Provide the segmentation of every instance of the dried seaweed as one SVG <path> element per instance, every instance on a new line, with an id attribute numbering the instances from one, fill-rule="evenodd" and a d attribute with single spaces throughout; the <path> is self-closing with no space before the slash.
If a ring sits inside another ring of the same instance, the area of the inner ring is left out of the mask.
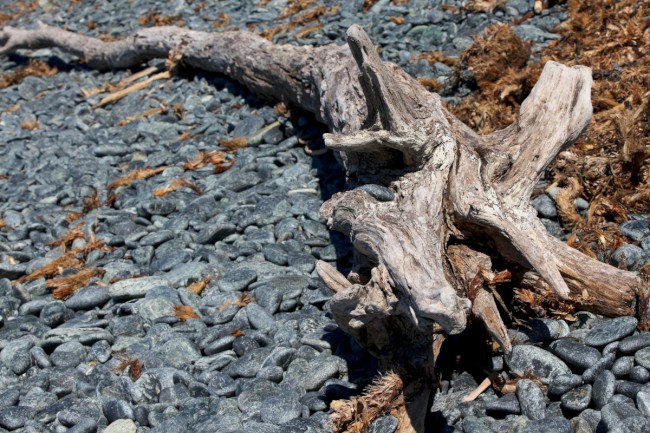
<path id="1" fill-rule="evenodd" d="M 190 319 L 200 319 L 200 316 L 195 312 L 191 306 L 183 305 L 175 305 L 174 308 L 176 317 L 182 321 L 186 321 Z"/>
<path id="2" fill-rule="evenodd" d="M 156 168 L 152 168 L 148 167 L 140 169 L 136 169 L 124 176 L 115 180 L 108 184 L 107 188 L 109 191 L 115 189 L 119 187 L 128 187 L 132 185 L 134 181 L 147 179 L 156 175 L 162 172 L 168 168 L 170 168 L 167 166 Z"/>
<path id="3" fill-rule="evenodd" d="M 189 188 L 198 195 L 202 195 L 203 191 L 199 187 L 182 178 L 178 178 L 171 181 L 166 187 L 158 188 L 153 191 L 153 195 L 157 197 L 161 197 L 178 190 L 183 187 Z"/>
<path id="4" fill-rule="evenodd" d="M 209 275 L 203 279 L 190 284 L 187 288 L 189 291 L 195 294 L 199 295 L 207 286 L 211 279 L 210 275 Z"/>
<path id="5" fill-rule="evenodd" d="M 230 151 L 234 151 L 238 149 L 244 148 L 248 146 L 248 137 L 237 137 L 230 139 L 222 139 L 218 140 L 219 144 L 220 145 L 230 150 Z"/>
<path id="6" fill-rule="evenodd" d="M 20 123 L 20 125 L 21 129 L 28 130 L 35 130 L 40 129 L 40 125 L 38 121 L 33 119 L 31 119 Z"/>
<path id="7" fill-rule="evenodd" d="M 0 78 L 0 90 L 10 86 L 19 84 L 28 76 L 45 76 L 47 77 L 52 76 L 58 72 L 58 68 L 50 66 L 47 62 L 32 59 L 27 66 L 19 67 L 12 71 L 4 73 Z"/>
<path id="8" fill-rule="evenodd" d="M 356 433 L 367 432 L 373 420 L 384 414 L 389 414 L 405 404 L 405 399 L 403 394 L 404 382 L 398 374 L 391 372 L 380 376 L 369 386 L 361 396 L 353 397 L 349 400 L 335 400 L 331 402 L 332 413 L 330 417 L 333 433 L 345 432 Z"/>
<path id="9" fill-rule="evenodd" d="M 152 9 L 148 12 L 140 16 L 139 21 L 140 26 L 169 26 L 173 25 L 177 26 L 181 26 L 185 24 L 180 15 L 164 15 Z"/>
<path id="10" fill-rule="evenodd" d="M 238 338 L 241 337 L 245 336 L 245 334 L 242 330 L 238 329 L 234 329 L 236 330 L 231 331 L 231 335 Z"/>
<path id="11" fill-rule="evenodd" d="M 337 13 L 340 8 L 339 4 L 328 8 L 324 6 L 311 7 L 315 4 L 314 0 L 289 0 L 286 7 L 276 19 L 276 22 L 290 18 L 288 22 L 276 24 L 260 32 L 261 36 L 271 41 L 275 35 L 285 34 L 299 27 L 305 26 L 319 20 L 321 16 Z M 300 38 L 320 28 L 318 23 L 306 29 L 304 29 L 294 35 L 295 38 Z"/>
<path id="12" fill-rule="evenodd" d="M 142 373 L 143 366 L 141 362 L 137 358 L 133 358 L 129 355 L 125 352 L 121 353 L 114 353 L 113 356 L 122 362 L 114 369 L 117 374 L 122 374 L 126 371 L 134 382 L 139 379 Z"/>
<path id="13" fill-rule="evenodd" d="M 29 274 L 18 279 L 16 282 L 21 283 L 27 281 L 33 281 L 42 278 L 51 278 L 61 274 L 66 269 L 80 269 L 83 265 L 81 261 L 74 257 L 68 254 L 59 257 L 53 260 L 46 265 L 36 270 Z"/>
<path id="14" fill-rule="evenodd" d="M 183 167 L 186 170 L 196 170 L 209 164 L 213 164 L 215 172 L 219 173 L 231 168 L 234 163 L 234 160 L 228 160 L 225 158 L 226 154 L 224 152 L 216 150 L 210 151 L 201 151 L 195 160 L 186 162 Z"/>
<path id="15" fill-rule="evenodd" d="M 53 241 L 47 245 L 55 247 L 61 246 L 64 252 L 70 244 L 76 239 L 86 239 L 86 235 L 83 231 L 83 229 L 86 224 L 87 223 L 83 222 L 82 223 L 70 229 L 64 234 L 57 239 Z"/>
<path id="16" fill-rule="evenodd" d="M 246 307 L 249 303 L 254 302 L 254 298 L 253 298 L 249 296 L 248 295 L 247 291 L 244 291 L 237 300 L 233 301 L 227 301 L 224 303 L 219 307 L 219 311 L 223 311 L 226 308 L 232 305 L 235 305 L 241 307 Z"/>
<path id="17" fill-rule="evenodd" d="M 88 285 L 92 278 L 101 276 L 106 272 L 102 269 L 98 268 L 88 268 L 80 271 L 75 274 L 67 276 L 54 278 L 46 282 L 46 287 L 52 289 L 52 294 L 55 299 L 67 299 L 74 294 L 75 291 Z"/>

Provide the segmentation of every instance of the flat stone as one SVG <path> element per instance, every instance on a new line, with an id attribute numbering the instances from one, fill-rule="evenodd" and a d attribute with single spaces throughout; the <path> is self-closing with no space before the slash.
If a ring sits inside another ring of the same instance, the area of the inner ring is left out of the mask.
<path id="1" fill-rule="evenodd" d="M 510 414 L 514 414 L 516 415 L 521 413 L 519 401 L 514 393 L 508 393 L 497 399 L 486 402 L 486 413 L 491 416 L 500 417 Z"/>
<path id="2" fill-rule="evenodd" d="M 338 366 L 337 362 L 329 357 L 320 357 L 309 361 L 302 358 L 295 359 L 289 366 L 286 373 L 285 380 L 295 379 L 299 383 L 304 386 L 307 391 L 317 390 L 329 379 L 335 377 L 338 373 Z"/>
<path id="3" fill-rule="evenodd" d="M 637 407 L 646 417 L 650 417 L 650 390 L 643 390 L 638 392 L 636 398 L 636 403 Z"/>
<path id="4" fill-rule="evenodd" d="M 263 422 L 280 425 L 297 418 L 300 417 L 302 410 L 302 406 L 296 396 L 290 394 L 288 395 L 278 395 L 265 399 L 262 403 L 260 410 L 260 415 Z"/>
<path id="5" fill-rule="evenodd" d="M 105 305 L 111 298 L 108 290 L 106 287 L 98 286 L 89 286 L 76 291 L 70 298 L 65 301 L 65 306 L 73 310 L 88 310 Z"/>
<path id="6" fill-rule="evenodd" d="M 149 290 L 157 286 L 165 286 L 169 285 L 169 281 L 165 278 L 150 276 L 151 277 L 146 277 L 123 280 L 114 283 L 109 289 L 109 295 L 115 299 L 127 299 L 144 297 Z"/>
<path id="7" fill-rule="evenodd" d="M 615 354 L 609 354 L 605 355 L 597 361 L 594 365 L 583 372 L 582 376 L 583 380 L 587 383 L 592 383 L 595 379 L 602 371 L 611 369 L 614 363 L 616 358 Z"/>
<path id="8" fill-rule="evenodd" d="M 113 337 L 111 333 L 102 328 L 92 327 L 88 327 L 84 328 L 56 328 L 45 333 L 42 338 L 43 342 L 42 343 L 43 348 L 47 350 L 67 342 L 76 341 L 85 345 L 91 345 L 101 340 L 105 340 L 111 343 L 113 342 Z"/>
<path id="9" fill-rule="evenodd" d="M 635 241 L 641 241 L 645 237 L 650 235 L 650 220 L 646 219 L 641 219 L 639 220 L 633 220 L 622 223 L 619 227 L 622 233 Z"/>
<path id="10" fill-rule="evenodd" d="M 616 377 L 611 371 L 605 370 L 598 375 L 593 383 L 592 394 L 592 399 L 595 409 L 601 409 L 607 404 L 614 394 L 616 389 Z"/>
<path id="11" fill-rule="evenodd" d="M 522 377 L 528 369 L 529 370 L 544 383 L 548 383 L 551 377 L 562 374 L 570 374 L 572 370 L 559 358 L 546 350 L 530 345 L 519 345 L 514 347 L 510 355 L 506 360 L 511 370 Z"/>
<path id="12" fill-rule="evenodd" d="M 549 396 L 555 398 L 559 398 L 567 392 L 583 384 L 583 381 L 581 376 L 573 374 L 563 374 L 555 376 L 551 379 L 547 391 Z"/>
<path id="13" fill-rule="evenodd" d="M 650 372 L 645 368 L 641 366 L 636 366 L 632 368 L 629 374 L 630 380 L 634 382 L 644 384 L 650 381 Z"/>
<path id="14" fill-rule="evenodd" d="M 619 351 L 624 354 L 630 354 L 636 352 L 636 351 L 650 346 L 650 333 L 644 333 L 642 334 L 629 336 L 620 341 L 618 348 Z"/>
<path id="15" fill-rule="evenodd" d="M 629 270 L 637 270 L 644 264 L 646 257 L 643 249 L 635 245 L 625 244 L 615 250 L 610 259 L 611 264 L 616 267 L 623 267 Z"/>
<path id="16" fill-rule="evenodd" d="M 84 361 L 88 351 L 87 347 L 82 344 L 78 341 L 70 341 L 60 345 L 54 350 L 50 356 L 50 359 L 55 366 L 62 367 L 70 367 L 74 368 Z"/>
<path id="17" fill-rule="evenodd" d="M 609 431 L 615 431 L 614 429 L 621 425 L 626 418 L 641 416 L 641 413 L 632 406 L 621 402 L 611 402 L 604 406 L 601 411 L 602 418 L 602 422 Z"/>
<path id="18" fill-rule="evenodd" d="M 564 394 L 561 399 L 561 403 L 563 408 L 567 410 L 578 412 L 583 410 L 587 408 L 591 402 L 592 394 L 592 386 L 587 384 L 573 389 Z"/>
<path id="19" fill-rule="evenodd" d="M 356 189 L 362 190 L 366 192 L 374 198 L 379 201 L 385 202 L 394 200 L 395 196 L 394 191 L 381 185 L 373 184 L 365 184 Z"/>
<path id="20" fill-rule="evenodd" d="M 523 433 L 572 433 L 571 424 L 568 420 L 562 417 L 552 417 L 539 420 L 534 420 L 526 424 L 524 428 L 520 430 Z"/>
<path id="21" fill-rule="evenodd" d="M 531 201 L 531 205 L 535 208 L 537 212 L 540 217 L 552 219 L 557 217 L 557 210 L 554 201 L 547 194 L 542 194 L 532 200 Z"/>
<path id="22" fill-rule="evenodd" d="M 572 367 L 582 371 L 586 370 L 601 358 L 601 354 L 597 349 L 590 347 L 571 339 L 563 339 L 552 342 L 550 345 L 551 350 L 559 357 Z"/>
<path id="23" fill-rule="evenodd" d="M 650 347 L 649 347 L 639 350 L 635 353 L 634 359 L 637 364 L 643 367 L 650 369 Z"/>
<path id="24" fill-rule="evenodd" d="M 228 223 L 220 223 L 222 224 L 217 224 L 206 227 L 199 232 L 196 238 L 196 242 L 200 244 L 213 244 L 218 241 L 222 240 L 228 236 L 232 234 L 237 232 L 237 228 L 234 224 Z"/>
<path id="25" fill-rule="evenodd" d="M 634 382 L 623 380 L 618 380 L 616 383 L 616 393 L 626 396 L 632 399 L 635 399 L 637 394 L 644 388 L 644 385 Z"/>
<path id="26" fill-rule="evenodd" d="M 217 283 L 218 288 L 223 291 L 241 291 L 245 289 L 257 279 L 258 275 L 255 270 L 243 268 L 227 272 Z"/>
<path id="27" fill-rule="evenodd" d="M 633 333 L 637 326 L 638 322 L 636 318 L 628 316 L 624 316 L 612 319 L 604 319 L 600 321 L 590 330 L 585 339 L 585 344 L 597 347 L 603 346 L 614 341 L 619 340 Z"/>
<path id="28" fill-rule="evenodd" d="M 396 431 L 398 424 L 398 420 L 394 417 L 390 415 L 386 415 L 376 419 L 372 422 L 368 433 L 393 433 Z M 464 422 L 463 427 L 466 433 L 472 433 L 471 429 L 466 426 L 467 422 Z"/>
<path id="29" fill-rule="evenodd" d="M 617 359 L 614 363 L 611 369 L 612 373 L 617 377 L 627 376 L 633 367 L 635 360 L 633 356 L 624 356 Z"/>

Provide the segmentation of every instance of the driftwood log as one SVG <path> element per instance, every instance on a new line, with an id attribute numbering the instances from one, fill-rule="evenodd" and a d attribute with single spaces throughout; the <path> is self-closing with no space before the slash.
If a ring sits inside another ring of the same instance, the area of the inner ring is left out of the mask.
<path id="1" fill-rule="evenodd" d="M 609 316 L 633 314 L 640 280 L 635 273 L 620 270 L 588 257 L 550 236 L 528 203 L 534 186 L 554 158 L 577 138 L 591 119 L 591 70 L 585 66 L 568 67 L 548 61 L 534 89 L 522 105 L 517 122 L 489 135 L 479 136 L 442 107 L 440 96 L 429 92 L 396 65 L 382 61 L 366 33 L 356 25 L 347 30 L 348 46 L 305 47 L 275 44 L 249 32 L 206 33 L 173 27 L 148 28 L 117 42 L 105 42 L 40 23 L 34 30 L 5 27 L 0 33 L 0 55 L 18 50 L 54 47 L 83 58 L 89 66 L 100 69 L 129 68 L 153 58 L 166 58 L 173 51 L 185 65 L 229 76 L 259 94 L 288 103 L 311 112 L 332 131 L 324 137 L 326 146 L 339 152 L 351 190 L 334 195 L 320 209 L 330 228 L 348 235 L 354 247 L 354 269 L 346 277 L 324 262 L 317 264 L 318 273 L 334 292 L 330 307 L 338 324 L 386 365 L 407 377 L 433 377 L 434 360 L 445 335 L 463 332 L 471 315 L 477 316 L 507 353 L 511 346 L 489 285 L 493 258 L 528 273 L 523 278 L 552 288 L 560 298 L 569 298 L 584 308 Z M 406 397 L 406 411 L 400 417 L 400 431 L 423 431 L 422 420 L 431 388 L 431 380 L 404 389 L 417 389 Z"/>

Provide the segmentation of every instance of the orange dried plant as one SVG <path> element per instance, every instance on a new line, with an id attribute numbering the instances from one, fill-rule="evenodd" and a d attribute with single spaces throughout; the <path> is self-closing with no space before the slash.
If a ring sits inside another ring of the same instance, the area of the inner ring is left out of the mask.
<path id="1" fill-rule="evenodd" d="M 75 293 L 79 289 L 88 285 L 89 282 L 95 277 L 100 277 L 106 272 L 102 269 L 98 268 L 88 268 L 80 271 L 73 275 L 54 278 L 46 282 L 46 287 L 52 290 L 53 297 L 56 299 L 67 299 Z"/>
<path id="2" fill-rule="evenodd" d="M 166 166 L 162 167 L 154 168 L 147 167 L 140 169 L 136 169 L 124 176 L 115 180 L 108 184 L 107 189 L 110 191 L 119 187 L 127 187 L 132 185 L 134 181 L 147 179 L 156 175 L 170 167 Z"/>
<path id="3" fill-rule="evenodd" d="M 175 179 L 166 186 L 161 188 L 158 188 L 153 191 L 153 195 L 157 197 L 161 197 L 166 195 L 172 192 L 176 191 L 182 187 L 185 187 L 190 189 L 200 196 L 204 193 L 200 188 L 193 184 L 182 178 L 178 178 L 180 179 Z"/>
<path id="4" fill-rule="evenodd" d="M 190 284 L 187 288 L 189 291 L 198 295 L 206 288 L 211 279 L 211 275 L 207 275 L 204 279 Z"/>
<path id="5" fill-rule="evenodd" d="M 183 305 L 175 305 L 174 308 L 176 317 L 182 321 L 185 321 L 189 319 L 200 319 L 200 316 L 195 312 L 191 306 Z"/>

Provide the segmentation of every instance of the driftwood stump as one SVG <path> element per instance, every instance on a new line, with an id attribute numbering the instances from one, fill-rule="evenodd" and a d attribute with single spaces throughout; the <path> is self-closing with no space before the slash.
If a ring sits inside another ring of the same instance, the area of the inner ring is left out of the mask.
<path id="1" fill-rule="evenodd" d="M 641 283 L 637 275 L 591 259 L 549 235 L 528 203 L 534 186 L 557 154 L 575 140 L 591 120 L 591 71 L 585 67 L 567 67 L 548 61 L 537 84 L 523 104 L 517 121 L 505 129 L 480 137 L 442 107 L 439 95 L 429 92 L 397 66 L 381 60 L 366 33 L 356 25 L 347 30 L 348 46 L 304 47 L 274 44 L 249 32 L 204 33 L 173 27 L 158 27 L 143 30 L 118 42 L 105 42 L 39 23 L 33 31 L 7 27 L 0 32 L 0 55 L 18 50 L 55 47 L 83 58 L 92 67 L 102 69 L 133 67 L 151 58 L 166 58 L 172 52 L 188 66 L 226 75 L 249 87 L 252 91 L 310 111 L 331 130 L 325 137 L 326 146 L 339 152 L 351 190 L 334 195 L 320 209 L 330 228 L 348 235 L 354 245 L 354 270 L 346 277 L 324 262 L 317 264 L 318 273 L 334 292 L 330 307 L 338 324 L 386 365 L 407 377 L 433 377 L 434 360 L 445 335 L 464 331 L 470 315 L 478 316 L 507 353 L 511 346 L 491 292 L 482 287 L 489 282 L 493 258 L 528 273 L 523 278 L 551 288 L 562 298 L 570 298 L 582 307 L 608 316 L 633 314 L 637 289 Z M 400 431 L 422 431 L 422 421 L 431 388 L 429 379 L 424 386 L 413 386 L 400 419 Z"/>

